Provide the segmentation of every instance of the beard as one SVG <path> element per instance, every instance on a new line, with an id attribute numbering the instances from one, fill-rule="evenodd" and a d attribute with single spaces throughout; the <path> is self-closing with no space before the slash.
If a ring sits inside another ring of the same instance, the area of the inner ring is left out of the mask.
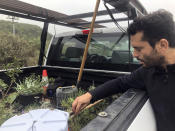
<path id="1" fill-rule="evenodd" d="M 137 59 L 141 61 L 142 64 L 143 62 L 143 66 L 148 67 L 163 66 L 161 65 L 165 64 L 165 57 L 159 54 L 158 54 L 156 50 L 154 50 L 149 54 L 151 55 L 143 55 L 143 59 Z"/>

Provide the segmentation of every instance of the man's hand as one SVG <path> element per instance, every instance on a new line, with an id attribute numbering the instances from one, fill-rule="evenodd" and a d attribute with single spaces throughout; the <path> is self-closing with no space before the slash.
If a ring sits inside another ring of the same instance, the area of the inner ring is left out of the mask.
<path id="1" fill-rule="evenodd" d="M 76 98 L 72 104 L 72 111 L 76 114 L 77 114 L 89 104 L 91 99 L 92 99 L 92 95 L 91 94 L 87 92 L 88 93 L 83 94 L 83 95 Z"/>

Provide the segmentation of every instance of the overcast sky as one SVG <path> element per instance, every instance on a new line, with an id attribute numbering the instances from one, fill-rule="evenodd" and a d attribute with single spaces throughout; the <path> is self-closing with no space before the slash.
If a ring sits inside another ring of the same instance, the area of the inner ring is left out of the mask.
<path id="1" fill-rule="evenodd" d="M 66 13 L 67 14 L 71 14 L 78 13 L 82 12 L 93 11 L 95 6 L 96 0 L 20 0 L 22 1 L 33 4 L 43 7 L 53 10 Z M 166 9 L 170 11 L 175 14 L 175 7 L 174 9 L 175 1 L 173 0 L 139 0 L 144 6 L 148 11 L 153 11 L 162 8 Z M 100 8 L 100 9 L 104 9 L 103 5 L 103 1 L 101 1 Z"/>
<path id="2" fill-rule="evenodd" d="M 36 5 L 42 7 L 52 10 L 57 11 L 61 13 L 64 13 L 68 15 L 77 14 L 81 13 L 90 12 L 94 11 L 96 0 L 19 0 L 21 1 Z M 175 0 L 139 0 L 147 10 L 149 12 L 151 12 L 160 9 L 165 9 L 170 11 L 175 17 Z M 99 10 L 105 9 L 104 5 L 102 0 L 100 4 Z M 36 23 L 41 26 L 44 24 L 40 23 Z M 52 33 L 53 31 L 53 29 L 49 29 L 51 30 Z M 50 28 L 53 28 L 53 26 L 50 26 Z M 37 22 L 32 22 L 35 23 Z"/>

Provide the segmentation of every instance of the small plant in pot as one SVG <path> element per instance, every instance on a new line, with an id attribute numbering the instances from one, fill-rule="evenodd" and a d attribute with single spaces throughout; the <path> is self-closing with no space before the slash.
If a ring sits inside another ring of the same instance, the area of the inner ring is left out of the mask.
<path id="1" fill-rule="evenodd" d="M 22 82 L 16 83 L 17 86 L 16 89 L 19 95 L 17 99 L 17 103 L 18 102 L 24 106 L 25 106 L 32 103 L 37 101 L 41 98 L 43 93 L 43 88 L 41 88 L 47 84 L 47 82 L 41 81 L 40 76 L 37 76 L 33 74 L 31 75 L 30 76 L 25 78 Z"/>

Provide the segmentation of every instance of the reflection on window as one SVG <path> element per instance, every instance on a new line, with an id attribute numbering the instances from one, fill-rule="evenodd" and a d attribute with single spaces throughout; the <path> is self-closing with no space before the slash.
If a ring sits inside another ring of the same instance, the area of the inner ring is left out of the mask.
<path id="1" fill-rule="evenodd" d="M 121 35 L 111 34 L 97 34 L 92 36 L 90 45 L 89 45 L 86 63 L 107 63 L 124 64 L 128 64 L 129 62 L 133 63 L 137 63 L 137 59 L 133 59 L 132 54 L 133 49 L 131 46 L 131 50 L 129 53 L 129 45 L 128 38 L 129 37 L 125 36 L 121 38 L 120 39 Z M 59 60 L 66 61 L 68 61 L 81 62 L 83 55 L 84 50 L 87 38 L 87 35 L 74 35 L 76 36 L 64 37 L 64 38 L 61 43 L 61 47 L 62 47 L 59 57 Z"/>
<path id="2" fill-rule="evenodd" d="M 61 52 L 60 59 L 66 61 L 71 61 L 80 62 L 82 58 L 85 45 L 84 43 L 80 41 L 73 37 L 69 37 L 69 38 L 64 39 L 61 44 L 62 44 L 62 48 Z"/>

